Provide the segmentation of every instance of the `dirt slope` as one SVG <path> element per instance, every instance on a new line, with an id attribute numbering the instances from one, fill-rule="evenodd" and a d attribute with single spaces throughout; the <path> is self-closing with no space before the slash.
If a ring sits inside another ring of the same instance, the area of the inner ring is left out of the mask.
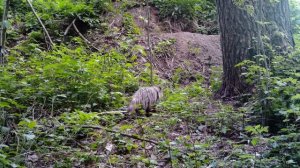
<path id="1" fill-rule="evenodd" d="M 175 33 L 168 33 L 152 34 L 152 40 L 157 44 L 162 41 L 166 40 L 171 39 L 175 40 L 173 54 L 167 57 L 158 57 L 161 55 L 155 55 L 156 48 L 154 47 L 154 63 L 155 66 L 161 76 L 166 77 L 172 75 L 177 68 L 180 68 L 187 71 L 191 73 L 191 74 L 200 73 L 204 75 L 208 75 L 207 72 L 210 66 L 220 66 L 222 63 L 222 57 L 219 36 L 217 35 L 204 35 L 195 33 L 185 32 L 179 32 Z"/>
<path id="2" fill-rule="evenodd" d="M 210 66 L 220 66 L 222 63 L 222 57 L 219 36 L 217 35 L 205 35 L 187 32 L 182 32 L 177 24 L 159 20 L 158 15 L 158 11 L 154 8 L 151 9 L 150 28 L 150 35 L 154 53 L 154 66 L 158 75 L 163 78 L 168 79 L 174 75 L 175 71 L 179 68 L 189 74 L 195 74 L 199 73 L 207 77 L 209 73 Z M 138 38 L 137 43 L 147 48 L 147 36 L 145 20 L 147 19 L 146 7 L 140 6 L 142 7 L 136 7 L 126 11 L 131 14 L 136 24 L 141 29 L 141 34 Z M 109 37 L 101 36 L 101 31 L 97 30 L 89 34 L 89 39 L 93 42 L 95 46 L 103 47 L 103 45 L 110 45 L 110 47 L 119 47 L 116 42 L 118 37 L 121 37 L 117 34 Z M 108 26 L 112 29 L 118 29 L 122 31 L 122 20 L 123 14 L 118 14 L 109 19 L 113 22 Z M 161 46 L 159 45 L 165 41 L 174 41 L 174 44 L 169 46 Z M 145 63 L 146 59 L 141 56 L 139 60 L 141 63 Z M 156 51 L 160 49 L 160 53 Z"/>
<path id="3" fill-rule="evenodd" d="M 184 71 L 186 71 L 190 74 L 194 74 L 199 73 L 207 77 L 209 73 L 210 66 L 220 66 L 222 63 L 222 56 L 220 43 L 220 39 L 219 35 L 205 35 L 196 33 L 184 32 L 181 31 L 179 26 L 175 23 L 171 23 L 167 21 L 160 21 L 158 17 L 158 12 L 154 7 L 150 10 L 152 11 L 150 19 L 150 35 L 154 53 L 154 66 L 160 76 L 164 78 L 169 78 L 174 75 L 176 69 L 180 68 Z M 148 15 L 146 13 L 146 8 L 142 7 L 134 8 L 129 11 L 134 17 L 136 24 L 142 29 L 142 34 L 140 44 L 147 47 L 147 41 L 145 23 L 141 19 Z M 174 45 L 168 50 L 170 53 L 166 55 L 162 55 L 156 52 L 157 48 L 161 42 L 170 39 L 175 41 Z"/>

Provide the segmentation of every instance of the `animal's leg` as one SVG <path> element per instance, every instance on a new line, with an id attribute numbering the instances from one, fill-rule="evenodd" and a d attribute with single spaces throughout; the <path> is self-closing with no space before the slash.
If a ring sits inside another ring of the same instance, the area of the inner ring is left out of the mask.
<path id="1" fill-rule="evenodd" d="M 151 115 L 150 110 L 151 112 L 151 108 L 149 106 L 146 110 L 146 117 L 150 117 Z"/>
<path id="2" fill-rule="evenodd" d="M 136 116 L 140 116 L 141 114 L 138 108 L 137 110 L 136 108 L 135 113 L 136 111 Z"/>

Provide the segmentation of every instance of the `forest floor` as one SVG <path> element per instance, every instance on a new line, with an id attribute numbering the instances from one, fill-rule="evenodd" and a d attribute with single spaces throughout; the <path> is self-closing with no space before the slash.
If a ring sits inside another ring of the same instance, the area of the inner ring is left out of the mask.
<path id="1" fill-rule="evenodd" d="M 123 113 L 113 112 L 100 114 L 104 119 L 102 126 L 86 126 L 86 130 L 81 131 L 82 135 L 77 133 L 75 136 L 76 143 L 70 142 L 73 146 L 72 150 L 65 148 L 65 152 L 53 149 L 51 153 L 39 157 L 34 153 L 27 156 L 28 162 L 32 162 L 31 167 L 47 167 L 54 164 L 58 165 L 62 157 L 70 158 L 73 154 L 80 153 L 81 160 L 74 159 L 70 159 L 69 162 L 80 167 L 162 167 L 213 167 L 218 164 L 211 160 L 219 160 L 218 165 L 231 165 L 228 157 L 234 157 L 233 151 L 236 145 L 241 144 L 238 130 L 242 129 L 242 122 L 241 118 L 243 114 L 238 115 L 234 113 L 237 111 L 229 104 L 218 100 L 214 100 L 210 85 L 213 66 L 221 68 L 222 58 L 219 35 L 206 35 L 181 31 L 179 25 L 172 25 L 166 22 L 160 22 L 157 16 L 157 11 L 152 10 L 150 27 L 151 27 L 150 35 L 153 48 L 154 56 L 153 64 L 158 76 L 164 79 L 172 79 L 179 68 L 182 72 L 187 72 L 187 76 L 180 82 L 182 89 L 173 94 L 174 102 L 178 99 L 188 102 L 187 105 L 174 104 L 172 99 L 168 101 L 170 107 L 174 106 L 173 111 L 160 111 L 149 117 L 140 116 L 134 119 L 124 119 Z M 100 47 L 107 45 L 112 48 L 120 46 L 121 35 L 117 34 L 104 35 L 101 30 L 96 29 L 88 33 L 88 39 L 93 42 L 94 46 Z M 134 20 L 141 30 L 141 34 L 136 41 L 139 45 L 147 47 L 147 34 L 145 25 L 141 18 L 146 16 L 145 7 L 129 9 L 129 12 L 134 16 Z M 110 18 L 111 22 L 108 28 L 115 29 L 121 29 L 122 13 L 118 16 Z M 176 108 L 193 108 L 192 113 L 188 112 L 176 112 Z M 139 54 L 138 62 L 142 64 L 146 62 L 148 58 Z M 195 74 L 202 74 L 204 82 L 197 82 Z M 184 95 L 191 90 L 196 90 L 196 95 L 189 97 Z M 250 151 L 255 152 L 251 146 L 246 145 L 242 148 Z M 106 126 L 106 120 L 110 120 L 116 124 Z M 97 161 L 90 160 L 94 155 Z"/>
<path id="2" fill-rule="evenodd" d="M 263 36 L 268 55 L 272 56 L 272 60 L 258 54 L 257 59 L 239 63 L 243 72 L 241 78 L 253 86 L 252 93 L 238 95 L 234 97 L 217 97 L 223 81 L 223 63 L 222 48 L 217 17 L 221 10 L 216 8 L 219 4 L 211 0 L 57 0 L 55 1 L 21 1 L 0 7 L 6 24 L 3 36 L 5 44 L 0 71 L 0 167 L 60 168 L 220 168 L 297 167 L 300 162 L 299 147 L 299 87 L 299 47 L 287 56 L 281 56 L 268 43 L 268 38 Z M 134 94 L 140 87 L 160 86 L 163 96 L 158 98 L 157 90 L 143 90 L 146 95 L 140 94 L 138 99 L 150 106 L 149 99 L 159 99 L 148 116 L 143 109 L 139 109 L 140 113 L 128 112 L 127 108 Z M 295 32 L 299 30 L 299 26 L 296 22 L 298 10 L 291 5 L 292 26 Z M 298 32 L 296 38 L 296 43 L 300 41 Z M 282 129 L 274 135 L 277 129 Z M 279 35 L 277 30 L 274 35 Z"/>
<path id="3" fill-rule="evenodd" d="M 67 143 L 58 149 L 52 148 L 48 154 L 40 155 L 33 153 L 27 155 L 27 163 L 32 167 L 50 167 L 48 165 L 65 166 L 67 157 L 71 165 L 78 167 L 122 167 L 126 168 L 135 167 L 167 167 L 214 167 L 218 165 L 231 166 L 235 156 L 236 145 L 246 144 L 238 149 L 246 150 L 254 154 L 259 148 L 255 149 L 241 140 L 239 129 L 243 129 L 243 113 L 237 114 L 235 109 L 229 104 L 213 98 L 211 82 L 215 76 L 211 76 L 216 68 L 221 72 L 222 57 L 219 35 L 205 35 L 180 31 L 180 25 L 173 25 L 168 22 L 161 22 L 157 16 L 157 12 L 153 9 L 151 14 L 150 33 L 152 49 L 154 54 L 153 63 L 156 74 L 162 79 L 171 80 L 180 72 L 185 72 L 179 81 L 181 89 L 169 94 L 169 100 L 165 101 L 170 110 L 158 107 L 158 112 L 149 117 L 139 116 L 134 119 L 124 119 L 123 113 L 113 112 L 98 114 L 103 121 L 102 126 L 85 126 L 83 130 L 74 134 L 75 139 L 70 139 L 71 149 Z M 96 46 L 100 48 L 107 44 L 109 48 L 120 48 L 122 40 L 120 34 L 103 34 L 101 29 L 88 32 L 87 38 Z M 146 17 L 146 7 L 138 7 L 129 10 L 142 33 L 136 38 L 136 44 L 147 47 L 147 35 L 146 26 L 142 18 Z M 109 28 L 123 31 L 121 21 L 124 14 L 117 16 L 108 16 L 111 21 Z M 143 64 L 147 62 L 148 57 L 138 54 L 138 63 Z M 198 82 L 197 73 L 202 76 L 203 81 Z M 78 113 L 78 118 L 84 114 Z M 71 129 L 65 128 L 65 133 Z M 183 109 L 179 113 L 177 109 Z M 65 119 L 61 117 L 58 121 Z M 187 93 L 192 94 L 187 97 Z M 177 102 L 186 102 L 181 104 Z"/>

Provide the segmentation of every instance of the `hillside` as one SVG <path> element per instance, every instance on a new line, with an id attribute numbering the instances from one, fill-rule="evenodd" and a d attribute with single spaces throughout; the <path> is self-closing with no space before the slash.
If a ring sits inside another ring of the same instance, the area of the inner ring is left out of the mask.
<path id="1" fill-rule="evenodd" d="M 299 167 L 300 163 L 299 129 L 300 113 L 300 52 L 299 48 L 300 26 L 300 7 L 295 0 L 264 1 L 206 0 L 35 0 L 0 0 L 0 12 L 2 16 L 0 70 L 0 167 L 33 168 L 178 168 L 230 168 Z"/>
<path id="2" fill-rule="evenodd" d="M 175 22 L 171 23 L 168 21 L 160 20 L 159 18 L 157 9 L 153 7 L 151 9 L 150 31 L 149 29 L 151 43 L 154 51 L 154 57 L 153 64 L 155 69 L 160 77 L 165 79 L 169 79 L 173 76 L 176 69 L 180 68 L 185 71 L 188 71 L 191 79 L 195 78 L 194 74 L 200 73 L 209 79 L 209 66 L 221 66 L 222 62 L 222 58 L 219 35 L 208 35 L 183 31 L 180 28 Z M 135 45 L 140 45 L 147 48 L 147 25 L 145 19 L 147 19 L 147 7 L 140 6 L 128 9 L 128 13 L 132 15 L 134 21 L 141 33 L 137 37 Z M 113 38 L 104 35 L 99 31 L 91 31 L 89 34 L 89 38 L 93 45 L 99 48 L 108 43 L 117 46 L 121 46 L 118 43 L 119 38 Z M 109 17 L 110 22 L 109 29 L 122 29 L 122 21 L 123 19 L 122 14 Z M 146 56 L 139 55 L 139 61 L 142 65 L 147 62 L 148 57 Z"/>

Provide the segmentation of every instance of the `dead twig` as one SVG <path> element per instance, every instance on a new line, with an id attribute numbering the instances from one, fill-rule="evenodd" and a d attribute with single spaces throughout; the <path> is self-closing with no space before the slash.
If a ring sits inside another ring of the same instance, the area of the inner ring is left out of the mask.
<path id="1" fill-rule="evenodd" d="M 67 35 L 70 29 L 73 25 L 73 21 L 75 24 L 76 19 L 76 17 L 68 26 L 64 32 L 63 38 L 63 42 L 65 42 L 66 35 Z"/>
<path id="2" fill-rule="evenodd" d="M 113 23 L 114 25 L 115 20 L 113 20 L 111 24 L 110 23 L 109 28 L 112 28 Z"/>
<path id="3" fill-rule="evenodd" d="M 104 127 L 98 126 L 96 126 L 84 125 L 80 127 L 85 128 L 97 129 L 104 130 L 108 132 L 120 134 L 120 135 L 134 139 L 147 142 L 157 145 L 160 143 L 157 142 L 152 140 L 141 138 L 136 135 L 132 135 L 123 133 L 109 129 Z"/>
<path id="4" fill-rule="evenodd" d="M 153 82 L 153 54 L 151 42 L 150 32 L 150 28 L 151 12 L 151 8 L 149 4 L 149 0 L 146 1 L 147 11 L 147 26 L 146 30 L 147 34 L 147 46 L 149 50 L 150 67 L 150 77 L 151 85 L 152 87 L 154 83 Z"/>
<path id="5" fill-rule="evenodd" d="M 54 44 L 46 28 L 40 18 L 37 14 L 37 13 L 34 8 L 31 2 L 29 1 L 31 0 L 27 0 L 27 2 L 30 6 L 31 9 L 35 16 L 38 20 L 44 31 L 49 41 L 51 46 L 54 46 Z"/>
<path id="6" fill-rule="evenodd" d="M 125 115 L 123 114 L 128 112 L 126 111 L 109 111 L 107 112 L 100 112 L 99 115 L 113 114 L 118 114 Z"/>

